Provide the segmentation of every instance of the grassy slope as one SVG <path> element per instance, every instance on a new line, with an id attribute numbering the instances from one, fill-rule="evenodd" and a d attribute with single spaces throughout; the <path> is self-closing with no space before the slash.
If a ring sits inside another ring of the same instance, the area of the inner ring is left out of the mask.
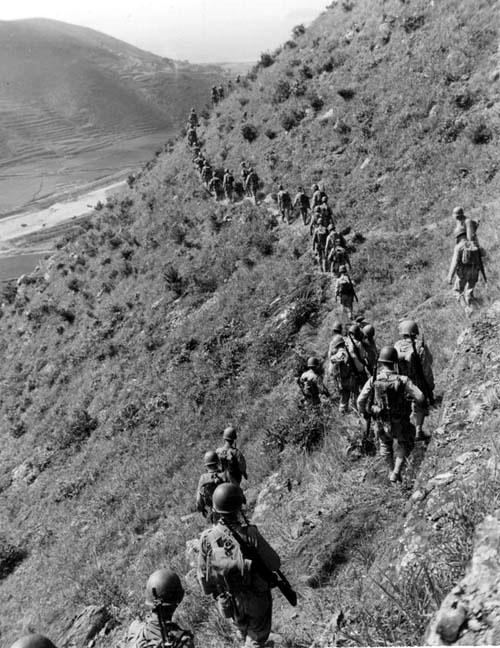
<path id="1" fill-rule="evenodd" d="M 265 207 L 213 205 L 199 185 L 182 142 L 148 168 L 125 199 L 97 217 L 55 255 L 45 277 L 20 290 L 0 320 L 4 374 L 1 410 L 4 423 L 0 467 L 0 522 L 8 541 L 27 549 L 27 558 L 0 585 L 1 631 L 7 642 L 28 623 L 57 637 L 66 615 L 86 603 L 110 603 L 117 618 L 127 619 L 139 609 L 143 580 L 152 569 L 167 560 L 184 571 L 183 544 L 202 529 L 198 519 L 181 525 L 179 518 L 191 505 L 202 453 L 215 444 L 227 420 L 242 427 L 242 444 L 251 466 L 250 502 L 255 501 L 260 483 L 277 468 L 272 497 L 263 495 L 260 522 L 285 557 L 286 570 L 300 583 L 303 598 L 299 616 L 292 621 L 277 598 L 276 626 L 289 646 L 308 646 L 340 603 L 349 609 L 350 634 L 363 637 L 356 600 L 365 595 L 364 584 L 381 550 L 400 532 L 409 480 L 401 493 L 388 490 L 378 463 L 368 458 L 351 465 L 345 458 L 345 437 L 356 420 L 339 421 L 335 411 L 324 411 L 329 432 L 323 451 L 304 456 L 291 443 L 281 455 L 268 442 L 276 431 L 291 440 L 311 428 L 296 406 L 294 376 L 302 358 L 313 352 L 324 354 L 335 309 L 328 281 L 313 273 L 307 237 L 299 227 L 275 228 Z M 436 357 L 437 375 L 450 360 L 456 335 L 465 322 L 443 284 L 451 243 L 450 208 L 458 202 L 483 218 L 490 256 L 497 250 L 492 208 L 485 199 L 498 189 L 494 156 L 498 138 L 495 121 L 497 85 L 487 82 L 497 45 L 493 3 L 383 3 L 393 32 L 387 45 L 381 42 L 382 5 L 366 0 L 345 13 L 340 6 L 329 10 L 272 65 L 231 95 L 205 125 L 206 148 L 215 161 L 235 167 L 242 158 L 252 159 L 269 192 L 281 178 L 290 186 L 322 179 L 336 201 L 340 226 L 350 224 L 367 237 L 352 261 L 361 304 L 379 328 L 380 342 L 394 339 L 396 318 L 415 309 Z M 183 609 L 210 646 L 220 625 L 194 589 Z M 310 109 L 299 125 L 286 134 L 280 124 L 281 112 L 309 107 L 311 91 L 318 94 L 335 119 L 321 122 Z M 413 641 L 421 630 L 401 621 L 395 635 L 383 612 L 374 616 L 380 641 Z M 275 104 L 272 99 L 280 79 L 303 82 L 306 94 Z M 245 119 L 257 127 L 260 137 L 250 145 L 242 140 L 240 126 Z M 493 130 L 489 144 L 472 143 L 482 121 Z M 319 589 L 304 586 L 308 575 L 322 582 Z M 336 92 L 344 87 L 355 91 L 347 102 Z M 490 285 L 496 285 L 498 269 L 490 262 Z M 25 480 L 12 472 L 23 463 Z"/>

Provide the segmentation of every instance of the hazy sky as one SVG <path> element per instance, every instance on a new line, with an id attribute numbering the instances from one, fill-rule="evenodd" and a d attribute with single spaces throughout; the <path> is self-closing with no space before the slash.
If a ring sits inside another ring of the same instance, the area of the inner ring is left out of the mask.
<path id="1" fill-rule="evenodd" d="M 212 62 L 256 60 L 262 51 L 274 49 L 289 37 L 291 29 L 296 24 L 310 22 L 329 4 L 329 0 L 17 0 L 9 2 L 2 1 L 0 5 L 0 20 L 7 20 L 30 17 L 46 17 L 91 27 L 163 56 L 179 59 L 188 59 L 193 62 Z"/>

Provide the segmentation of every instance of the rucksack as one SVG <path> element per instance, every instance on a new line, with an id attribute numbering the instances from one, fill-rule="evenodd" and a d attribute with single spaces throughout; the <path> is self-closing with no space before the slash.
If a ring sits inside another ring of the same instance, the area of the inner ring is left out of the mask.
<path id="1" fill-rule="evenodd" d="M 228 477 L 232 477 L 236 480 L 241 481 L 243 475 L 240 468 L 240 464 L 238 458 L 238 452 L 236 448 L 227 448 L 229 449 L 224 449 L 218 452 L 221 464 L 222 470 L 225 471 Z"/>
<path id="2" fill-rule="evenodd" d="M 244 568 L 246 564 L 239 544 L 227 528 L 219 524 L 207 532 L 206 538 L 210 547 L 207 557 L 205 577 L 208 585 L 219 591 L 228 590 L 232 592 L 241 590 L 250 585 L 251 577 L 249 571 Z"/>
<path id="3" fill-rule="evenodd" d="M 204 503 L 206 507 L 212 509 L 213 504 L 212 500 L 213 494 L 218 485 L 226 482 L 222 474 L 218 473 L 211 473 L 211 480 L 203 484 L 200 489 L 200 493 Z"/>
<path id="4" fill-rule="evenodd" d="M 420 375 L 419 366 L 419 362 L 415 355 L 413 348 L 413 342 L 409 339 L 402 339 L 396 343 L 395 347 L 398 354 L 398 368 L 399 374 L 407 376 L 414 382 L 418 380 Z M 415 343 L 415 348 L 419 351 Z"/>
<path id="5" fill-rule="evenodd" d="M 323 250 L 325 249 L 326 245 L 326 241 L 328 236 L 328 232 L 327 228 L 322 225 L 319 225 L 316 230 L 316 234 L 317 248 Z"/>
<path id="6" fill-rule="evenodd" d="M 374 404 L 379 410 L 377 417 L 384 421 L 395 420 L 400 420 L 408 413 L 408 404 L 405 395 L 405 382 L 396 374 L 379 376 L 373 383 L 374 393 Z"/>
<path id="7" fill-rule="evenodd" d="M 319 398 L 319 390 L 316 377 L 311 376 L 313 370 L 309 370 L 303 374 L 300 379 L 300 384 L 303 395 L 307 398 L 315 399 Z"/>
<path id="8" fill-rule="evenodd" d="M 463 246 L 461 252 L 460 260 L 462 265 L 469 266 L 479 266 L 481 258 L 480 253 L 480 249 L 474 241 L 465 241 Z"/>
<path id="9" fill-rule="evenodd" d="M 343 385 L 344 385 L 351 379 L 352 375 L 352 368 L 346 351 L 340 355 L 337 349 L 337 353 L 333 356 L 330 357 L 331 369 L 331 376 Z"/>
<path id="10" fill-rule="evenodd" d="M 338 291 L 340 295 L 349 296 L 353 295 L 354 294 L 354 290 L 352 285 L 350 281 L 347 277 L 343 278 L 341 277 L 338 281 Z"/>

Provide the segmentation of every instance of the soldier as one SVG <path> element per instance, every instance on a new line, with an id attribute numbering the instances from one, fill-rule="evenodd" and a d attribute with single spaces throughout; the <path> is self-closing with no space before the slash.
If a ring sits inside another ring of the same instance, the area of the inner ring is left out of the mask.
<path id="1" fill-rule="evenodd" d="M 277 199 L 278 208 L 281 215 L 281 219 L 289 225 L 290 214 L 291 216 L 292 203 L 290 195 L 288 191 L 284 190 L 282 185 L 280 184 L 278 188 Z"/>
<path id="2" fill-rule="evenodd" d="M 187 141 L 189 146 L 192 147 L 198 143 L 196 127 L 190 126 L 187 131 Z"/>
<path id="3" fill-rule="evenodd" d="M 346 346 L 353 357 L 357 359 L 363 369 L 362 373 L 366 374 L 365 370 L 367 365 L 367 354 L 363 344 L 363 333 L 358 323 L 351 324 L 347 330 L 345 338 L 346 342 Z M 362 379 L 362 384 L 364 384 L 366 378 L 365 374 Z"/>
<path id="4" fill-rule="evenodd" d="M 221 84 L 218 88 L 218 100 L 221 101 L 224 99 L 225 94 L 224 89 L 222 85 Z"/>
<path id="5" fill-rule="evenodd" d="M 172 619 L 174 612 L 183 599 L 184 591 L 179 576 L 174 572 L 168 569 L 162 568 L 152 573 L 148 579 L 146 586 L 146 605 L 151 611 L 144 621 L 134 620 L 130 626 L 127 635 L 127 641 L 131 648 L 154 648 L 172 646 L 176 646 L 184 648 L 194 648 L 194 642 L 193 635 L 190 631 L 184 630 L 176 623 Z"/>
<path id="6" fill-rule="evenodd" d="M 234 186 L 235 180 L 233 174 L 227 168 L 224 170 L 223 183 L 223 189 L 227 200 L 232 203 L 234 198 Z"/>
<path id="7" fill-rule="evenodd" d="M 462 207 L 455 207 L 453 210 L 453 215 L 457 221 L 456 232 L 464 227 L 465 231 L 467 240 L 474 241 L 478 246 L 477 232 L 478 224 L 475 220 L 465 217 L 464 211 Z"/>
<path id="8" fill-rule="evenodd" d="M 448 283 L 451 285 L 455 276 L 455 282 L 453 287 L 458 303 L 464 306 L 469 313 L 472 309 L 471 302 L 474 298 L 474 288 L 479 278 L 480 271 L 486 283 L 486 277 L 482 261 L 481 252 L 475 241 L 469 241 L 467 238 L 467 231 L 465 225 L 460 224 L 455 231 L 456 243 L 447 279 Z"/>
<path id="9" fill-rule="evenodd" d="M 204 166 L 205 166 L 206 160 L 203 154 L 201 152 L 195 157 L 194 162 L 195 166 L 197 167 L 199 172 L 201 173 Z"/>
<path id="10" fill-rule="evenodd" d="M 237 448 L 235 444 L 237 436 L 236 428 L 232 426 L 228 426 L 223 433 L 223 438 L 224 444 L 216 450 L 222 471 L 225 473 L 226 481 L 234 484 L 240 486 L 243 477 L 248 480 L 246 465 L 246 461 L 241 451 Z"/>
<path id="11" fill-rule="evenodd" d="M 265 646 L 271 630 L 272 616 L 272 599 L 271 588 L 275 583 L 272 577 L 280 568 L 280 558 L 263 537 L 255 525 L 248 524 L 240 511 L 244 500 L 241 489 L 233 484 L 223 484 L 216 489 L 213 496 L 214 508 L 220 517 L 218 523 L 201 534 L 198 564 L 198 579 L 205 594 L 213 596 L 217 601 L 218 609 L 222 616 L 232 619 L 237 628 L 238 638 L 245 642 L 245 646 L 258 648 Z M 248 546 L 258 559 L 249 559 Z"/>
<path id="12" fill-rule="evenodd" d="M 24 636 L 15 641 L 10 648 L 56 648 L 52 641 L 46 637 L 42 635 L 33 633 Z"/>
<path id="13" fill-rule="evenodd" d="M 315 207 L 314 207 L 312 211 L 309 227 L 309 232 L 311 236 L 312 236 L 315 230 L 315 229 L 319 223 L 321 218 L 321 214 L 319 205 Z"/>
<path id="14" fill-rule="evenodd" d="M 330 244 L 327 240 L 327 266 L 333 275 L 338 276 L 340 267 L 343 266 L 351 270 L 351 266 L 349 256 L 344 246 L 342 246 L 340 241 L 341 237 L 334 230 L 332 225 L 332 230 L 333 230 L 329 236 Z M 330 249 L 328 250 L 329 245 Z"/>
<path id="15" fill-rule="evenodd" d="M 355 298 L 357 299 L 353 284 L 347 272 L 345 265 L 341 265 L 339 268 L 339 276 L 336 280 L 335 285 L 335 301 L 339 300 L 343 311 L 348 315 L 349 319 L 353 319 L 353 302 Z"/>
<path id="16" fill-rule="evenodd" d="M 394 347 L 386 346 L 380 350 L 379 362 L 382 366 L 376 377 L 370 377 L 364 386 L 358 398 L 357 403 L 359 412 L 367 417 L 373 416 L 375 422 L 380 445 L 380 453 L 385 459 L 389 468 L 389 480 L 393 482 L 402 481 L 401 472 L 405 460 L 412 448 L 412 433 L 409 404 L 411 400 L 423 405 L 425 401 L 425 396 L 412 382 L 408 377 L 398 375 L 395 367 L 398 361 L 398 353 Z"/>
<path id="17" fill-rule="evenodd" d="M 254 202 L 256 202 L 256 198 L 259 185 L 259 179 L 257 174 L 252 167 L 249 168 L 245 183 L 245 188 L 246 192 L 249 197 L 253 198 Z"/>
<path id="18" fill-rule="evenodd" d="M 214 169 L 212 172 L 212 176 L 208 184 L 208 191 L 213 195 L 216 200 L 219 200 L 221 193 L 221 182 Z"/>
<path id="19" fill-rule="evenodd" d="M 403 320 L 399 326 L 399 332 L 402 337 L 394 345 L 398 355 L 398 369 L 400 374 L 408 377 L 422 392 L 426 398 L 426 402 L 420 405 L 417 401 L 412 403 L 412 415 L 416 430 L 415 441 L 429 440 L 429 435 L 424 435 L 422 427 L 425 417 L 429 413 L 428 405 L 433 403 L 434 378 L 432 369 L 433 357 L 428 347 L 423 340 L 417 340 L 419 333 L 418 324 L 412 320 Z"/>
<path id="20" fill-rule="evenodd" d="M 318 223 L 314 230 L 312 241 L 312 252 L 316 254 L 316 258 L 322 272 L 326 272 L 326 243 L 328 236 L 328 231 L 324 222 L 321 217 Z"/>
<path id="21" fill-rule="evenodd" d="M 352 396 L 354 400 L 359 392 L 359 383 L 358 374 L 363 371 L 363 366 L 351 355 L 346 347 L 345 339 L 340 334 L 336 334 L 332 339 L 329 348 L 329 375 L 336 385 L 340 396 L 339 411 L 342 414 L 346 414 Z M 355 402 L 352 406 L 355 407 Z"/>
<path id="22" fill-rule="evenodd" d="M 310 208 L 310 199 L 304 191 L 302 186 L 298 186 L 298 192 L 295 197 L 293 203 L 293 207 L 294 209 L 298 208 L 301 216 L 302 216 L 303 224 L 306 225 L 308 224 L 308 212 Z"/>
<path id="23" fill-rule="evenodd" d="M 208 183 L 209 183 L 212 177 L 212 172 L 213 174 L 212 168 L 208 160 L 206 160 L 201 172 L 201 179 L 205 185 L 206 186 L 208 187 Z"/>
<path id="24" fill-rule="evenodd" d="M 213 494 L 218 485 L 227 482 L 226 474 L 220 470 L 219 459 L 218 454 L 213 451 L 206 451 L 204 458 L 204 464 L 208 471 L 203 473 L 200 477 L 197 489 L 196 502 L 196 508 L 206 518 L 212 522 L 215 520 L 213 512 L 212 499 Z"/>
<path id="25" fill-rule="evenodd" d="M 191 126 L 195 127 L 199 126 L 199 123 L 197 114 L 194 107 L 192 107 L 189 114 L 188 121 L 188 122 Z"/>
<path id="26" fill-rule="evenodd" d="M 313 184 L 312 189 L 312 194 L 311 205 L 312 209 L 321 205 L 322 198 L 327 195 L 325 193 L 321 188 L 320 190 L 318 184 Z"/>
<path id="27" fill-rule="evenodd" d="M 315 406 L 319 406 L 321 402 L 320 399 L 320 395 L 323 395 L 329 398 L 330 394 L 323 382 L 321 371 L 321 364 L 319 359 L 315 357 L 310 357 L 307 362 L 307 371 L 303 372 L 297 380 L 299 386 L 306 402 Z"/>
<path id="28" fill-rule="evenodd" d="M 366 365 L 371 375 L 372 374 L 377 364 L 378 352 L 377 346 L 375 340 L 375 330 L 372 324 L 367 324 L 362 328 L 363 338 L 362 343 L 366 353 Z"/>
<path id="29" fill-rule="evenodd" d="M 323 218 L 327 221 L 327 225 L 332 225 L 335 229 L 335 224 L 333 220 L 333 213 L 331 208 L 328 204 L 328 197 L 323 194 L 319 205 L 321 214 Z"/>
<path id="30" fill-rule="evenodd" d="M 245 188 L 247 177 L 250 171 L 245 161 L 240 162 L 240 174 L 242 183 Z"/>
<path id="31" fill-rule="evenodd" d="M 219 96 L 217 87 L 216 86 L 212 86 L 211 91 L 211 98 L 213 106 L 216 106 L 219 100 Z"/>

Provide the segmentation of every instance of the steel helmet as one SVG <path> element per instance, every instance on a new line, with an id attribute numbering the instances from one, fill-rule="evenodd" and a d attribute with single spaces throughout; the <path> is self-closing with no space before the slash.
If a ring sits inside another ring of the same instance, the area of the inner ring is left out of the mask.
<path id="1" fill-rule="evenodd" d="M 236 429 L 234 426 L 229 426 L 224 429 L 223 435 L 223 439 L 226 440 L 234 440 L 237 438 L 237 434 Z"/>
<path id="2" fill-rule="evenodd" d="M 344 265 L 340 265 L 339 268 L 339 273 L 345 273 L 346 271 L 346 266 Z"/>
<path id="3" fill-rule="evenodd" d="M 341 346 L 345 346 L 345 341 L 341 334 L 336 334 L 332 339 L 331 343 L 335 349 Z"/>
<path id="4" fill-rule="evenodd" d="M 356 339 L 356 340 L 361 341 L 363 337 L 363 334 L 359 324 L 356 323 L 351 325 L 348 329 L 348 333 Z"/>
<path id="5" fill-rule="evenodd" d="M 314 191 L 318 190 L 318 186 L 317 184 L 313 184 L 312 188 Z"/>
<path id="6" fill-rule="evenodd" d="M 307 361 L 307 365 L 309 368 L 313 368 L 318 367 L 320 363 L 318 358 L 316 357 L 309 357 Z"/>
<path id="7" fill-rule="evenodd" d="M 11 648 L 56 648 L 52 641 L 46 637 L 42 635 L 38 634 L 29 634 L 22 637 L 17 640 L 12 644 Z"/>
<path id="8" fill-rule="evenodd" d="M 213 466 L 217 466 L 219 462 L 218 454 L 214 451 L 207 451 L 204 456 L 204 465 L 207 467 Z"/>
<path id="9" fill-rule="evenodd" d="M 212 497 L 212 503 L 213 509 L 216 513 L 229 515 L 238 511 L 245 502 L 245 498 L 241 489 L 241 488 L 231 483 L 224 483 L 217 486 Z"/>
<path id="10" fill-rule="evenodd" d="M 146 605 L 151 608 L 155 608 L 158 603 L 175 606 L 179 605 L 184 596 L 184 591 L 179 577 L 176 573 L 169 569 L 164 568 L 153 572 L 149 577 L 146 586 Z"/>
<path id="11" fill-rule="evenodd" d="M 398 354 L 396 349 L 392 346 L 384 346 L 381 350 L 378 359 L 382 363 L 393 364 L 397 363 L 398 359 Z"/>
<path id="12" fill-rule="evenodd" d="M 337 320 L 333 322 L 332 331 L 334 333 L 342 334 L 342 324 L 340 321 Z"/>
<path id="13" fill-rule="evenodd" d="M 375 330 L 373 326 L 374 325 L 368 324 L 363 327 L 362 331 L 364 335 L 367 339 L 371 340 L 374 338 L 375 334 Z"/>
<path id="14" fill-rule="evenodd" d="M 418 324 L 414 320 L 408 319 L 410 320 L 403 320 L 399 325 L 399 332 L 401 335 L 418 336 L 419 332 Z"/>
<path id="15" fill-rule="evenodd" d="M 458 206 L 453 209 L 453 216 L 458 219 L 464 218 L 464 211 L 462 207 Z"/>

